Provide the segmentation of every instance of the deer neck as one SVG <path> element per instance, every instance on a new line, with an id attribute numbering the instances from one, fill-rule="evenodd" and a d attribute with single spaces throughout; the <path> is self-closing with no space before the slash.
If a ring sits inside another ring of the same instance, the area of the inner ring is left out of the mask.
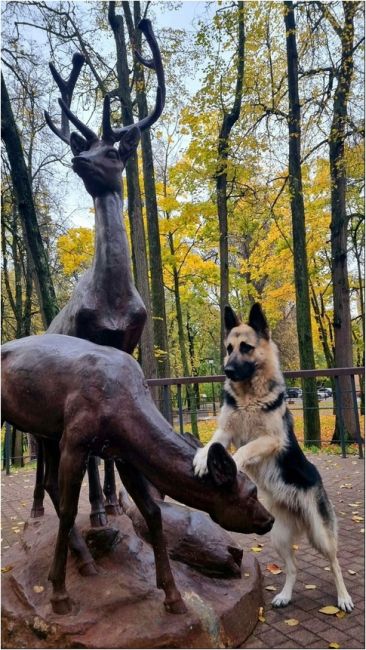
<path id="1" fill-rule="evenodd" d="M 95 213 L 95 250 L 92 268 L 97 286 L 102 290 L 109 292 L 115 289 L 128 291 L 133 284 L 130 250 L 126 231 L 122 215 L 123 204 L 121 195 L 117 192 L 109 192 L 103 195 L 95 197 L 94 201 Z"/>

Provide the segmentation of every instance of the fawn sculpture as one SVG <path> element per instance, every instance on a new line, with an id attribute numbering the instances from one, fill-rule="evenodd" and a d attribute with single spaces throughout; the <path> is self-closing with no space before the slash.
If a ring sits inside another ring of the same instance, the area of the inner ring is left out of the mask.
<path id="1" fill-rule="evenodd" d="M 48 468 L 46 486 L 59 516 L 59 527 L 53 561 L 49 576 L 53 587 L 52 606 L 55 613 L 64 614 L 70 611 L 72 605 L 65 586 L 68 539 L 70 533 L 77 537 L 80 555 L 88 553 L 74 527 L 80 490 L 89 454 L 114 459 L 120 477 L 145 519 L 150 532 L 155 559 L 157 587 L 164 590 L 166 611 L 183 614 L 187 609 L 174 581 L 163 534 L 160 509 L 149 491 L 146 478 L 159 490 L 189 506 L 206 511 L 216 523 L 229 530 L 238 532 L 264 534 L 270 530 L 274 520 L 258 500 L 255 486 L 244 474 L 238 473 L 234 461 L 221 444 L 211 445 L 208 458 L 208 475 L 200 479 L 193 473 L 193 459 L 196 449 L 182 436 L 175 433 L 156 407 L 139 366 L 132 356 L 112 348 L 97 345 L 88 341 L 57 334 L 46 334 L 13 341 L 2 346 L 2 396 L 3 418 L 21 430 L 31 432 L 44 441 L 45 461 Z"/>
<path id="2" fill-rule="evenodd" d="M 76 53 L 73 58 L 73 67 L 68 81 L 63 80 L 51 63 L 51 72 L 61 92 L 60 105 L 62 109 L 61 129 L 56 127 L 46 111 L 45 115 L 47 123 L 54 133 L 70 146 L 73 154 L 72 165 L 73 169 L 83 181 L 87 191 L 93 198 L 95 210 L 95 252 L 91 268 L 85 273 L 76 286 L 69 301 L 52 322 L 48 329 L 49 333 L 67 334 L 103 345 L 108 345 L 132 354 L 139 341 L 146 319 L 146 309 L 134 284 L 128 240 L 122 216 L 122 173 L 128 159 L 138 145 L 141 131 L 150 127 L 161 115 L 165 100 L 165 79 L 159 48 L 149 20 L 145 19 L 139 22 L 139 28 L 144 34 L 154 57 L 148 60 L 136 53 L 142 64 L 156 71 L 158 85 L 155 106 L 151 114 L 134 125 L 113 129 L 110 120 L 110 100 L 107 94 L 104 100 L 101 139 L 71 112 L 70 108 L 73 91 L 84 60 L 82 54 Z M 92 525 L 105 525 L 107 521 L 102 496 L 96 459 L 91 455 L 88 467 Z M 117 514 L 119 509 L 115 486 L 113 462 L 106 461 L 104 489 L 107 512 Z M 32 515 L 37 516 L 43 513 L 43 451 L 40 447 Z M 83 135 L 74 132 L 70 134 L 69 120 Z M 117 149 L 112 145 L 119 143 Z"/>

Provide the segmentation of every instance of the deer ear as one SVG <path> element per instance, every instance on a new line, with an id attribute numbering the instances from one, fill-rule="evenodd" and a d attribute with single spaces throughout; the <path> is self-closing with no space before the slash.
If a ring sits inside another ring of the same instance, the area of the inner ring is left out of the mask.
<path id="1" fill-rule="evenodd" d="M 259 303 L 255 303 L 252 307 L 250 311 L 248 324 L 256 331 L 258 335 L 268 340 L 269 340 L 270 336 L 270 332 L 269 328 L 268 323 L 265 316 Z"/>
<path id="2" fill-rule="evenodd" d="M 226 305 L 224 311 L 224 322 L 226 333 L 227 335 L 231 330 L 232 329 L 240 324 L 240 322 L 237 316 L 233 310 L 230 306 Z"/>
<path id="3" fill-rule="evenodd" d="M 134 126 L 123 135 L 119 143 L 119 153 L 122 161 L 126 162 L 129 157 L 136 149 L 139 143 L 141 134 L 138 127 Z"/>
<path id="4" fill-rule="evenodd" d="M 77 133 L 76 132 L 72 132 L 70 136 L 70 145 L 72 152 L 74 156 L 78 156 L 81 152 L 86 151 L 89 149 L 89 145 L 86 139 L 81 136 Z"/>
<path id="5" fill-rule="evenodd" d="M 213 443 L 209 449 L 207 459 L 207 466 L 209 474 L 217 486 L 227 488 L 232 486 L 236 479 L 237 475 L 237 468 L 233 459 L 221 443 Z"/>

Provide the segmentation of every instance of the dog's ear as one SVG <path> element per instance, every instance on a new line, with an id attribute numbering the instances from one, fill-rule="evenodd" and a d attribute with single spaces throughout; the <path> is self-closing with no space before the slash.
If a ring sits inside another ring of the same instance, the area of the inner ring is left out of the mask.
<path id="1" fill-rule="evenodd" d="M 232 308 L 228 305 L 226 305 L 224 309 L 224 322 L 226 334 L 227 336 L 231 330 L 232 329 L 237 326 L 241 324 L 237 316 Z"/>
<path id="2" fill-rule="evenodd" d="M 265 316 L 259 303 L 255 303 L 252 307 L 250 311 L 248 324 L 256 331 L 258 335 L 268 340 L 269 340 L 270 336 L 270 332 L 269 328 L 268 323 Z"/>
<path id="3" fill-rule="evenodd" d="M 214 482 L 218 487 L 229 488 L 232 486 L 236 479 L 237 475 L 237 467 L 232 457 L 220 443 L 213 443 L 208 450 L 207 463 L 208 472 Z"/>

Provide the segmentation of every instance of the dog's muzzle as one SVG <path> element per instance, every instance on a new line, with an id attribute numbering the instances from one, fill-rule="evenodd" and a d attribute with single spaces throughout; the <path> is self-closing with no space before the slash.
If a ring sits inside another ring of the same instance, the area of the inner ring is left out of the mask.
<path id="1" fill-rule="evenodd" d="M 234 363 L 229 363 L 224 367 L 224 371 L 226 375 L 230 380 L 234 381 L 240 381 L 251 378 L 255 371 L 255 363 L 251 362 L 245 362 L 240 364 Z"/>

